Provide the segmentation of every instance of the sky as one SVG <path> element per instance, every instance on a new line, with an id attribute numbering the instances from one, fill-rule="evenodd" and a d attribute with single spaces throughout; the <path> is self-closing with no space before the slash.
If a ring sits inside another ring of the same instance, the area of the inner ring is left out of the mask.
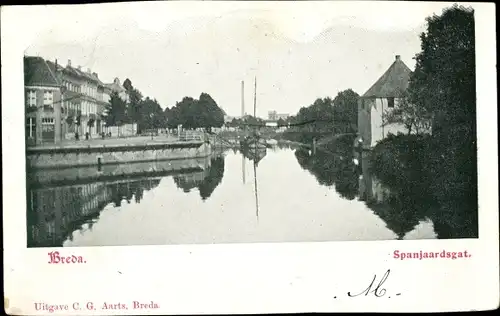
<path id="1" fill-rule="evenodd" d="M 206 2 L 172 2 L 113 3 L 63 6 L 40 6 L 26 7 L 21 22 L 31 25 L 29 45 L 24 54 L 44 57 L 65 65 L 70 58 L 72 64 L 97 73 L 102 81 L 111 82 L 117 76 L 122 82 L 127 78 L 146 96 L 157 99 L 164 108 L 173 106 L 185 96 L 197 98 L 203 92 L 209 93 L 228 115 L 241 116 L 241 81 L 245 82 L 245 112 L 253 113 L 254 78 L 257 78 L 257 115 L 264 118 L 271 109 L 281 113 L 295 114 L 301 107 L 310 105 L 319 97 L 335 97 L 338 92 L 349 88 L 360 94 L 366 92 L 392 63 L 397 55 L 413 70 L 415 63 L 413 58 L 420 50 L 419 34 L 425 30 L 425 17 L 439 13 L 451 3 L 326 1 L 274 2 Z"/>

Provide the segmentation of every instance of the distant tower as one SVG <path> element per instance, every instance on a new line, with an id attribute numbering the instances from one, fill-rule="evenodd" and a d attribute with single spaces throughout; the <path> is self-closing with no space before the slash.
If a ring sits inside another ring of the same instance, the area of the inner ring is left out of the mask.
<path id="1" fill-rule="evenodd" d="M 243 117 L 245 115 L 244 98 L 244 81 L 242 81 L 241 84 L 241 116 Z"/>

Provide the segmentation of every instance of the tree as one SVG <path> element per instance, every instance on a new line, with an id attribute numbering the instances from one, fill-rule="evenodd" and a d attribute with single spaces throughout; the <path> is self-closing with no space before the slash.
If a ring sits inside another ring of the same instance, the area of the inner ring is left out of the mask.
<path id="1" fill-rule="evenodd" d="M 89 134 L 91 129 L 93 126 L 94 128 L 95 122 L 96 120 L 95 115 L 91 114 L 89 117 L 88 122 L 87 120 L 87 125 L 89 129 Z"/>
<path id="2" fill-rule="evenodd" d="M 344 132 L 357 132 L 357 123 L 358 117 L 357 102 L 359 95 L 351 89 L 348 89 L 343 91 L 339 92 L 333 101 L 334 105 L 334 124 L 337 130 Z"/>
<path id="3" fill-rule="evenodd" d="M 127 91 L 129 98 L 129 102 L 126 108 L 126 123 L 137 123 L 138 133 L 140 133 L 141 127 L 139 123 L 141 119 L 141 112 L 140 107 L 143 96 L 141 92 L 133 86 L 132 81 L 128 78 L 124 81 L 123 86 Z"/>
<path id="4" fill-rule="evenodd" d="M 184 128 L 202 128 L 209 129 L 213 127 L 221 127 L 224 123 L 224 113 L 210 95 L 203 93 L 200 96 L 200 101 L 191 97 L 185 97 L 173 107 L 165 110 L 165 114 L 167 121 L 167 126 L 170 128 L 174 128 L 181 124 L 182 124 Z"/>
<path id="5" fill-rule="evenodd" d="M 416 55 L 416 69 L 411 75 L 408 90 L 408 101 L 417 107 L 421 107 L 432 114 L 432 136 L 427 145 L 424 170 L 427 176 L 433 197 L 439 204 L 439 211 L 444 221 L 456 228 L 461 227 L 475 230 L 471 234 L 477 236 L 477 225 L 470 227 L 472 222 L 477 224 L 477 155 L 476 132 L 476 93 L 475 64 L 475 31 L 474 10 L 455 5 L 444 10 L 441 15 L 434 15 L 427 18 L 427 30 L 421 34 L 421 52 Z"/>
<path id="6" fill-rule="evenodd" d="M 123 83 L 123 87 L 129 92 L 133 89 L 132 83 L 130 79 L 128 77 Z"/>
<path id="7" fill-rule="evenodd" d="M 452 130 L 459 126 L 469 131 L 471 135 L 475 135 L 476 94 L 475 73 L 475 41 L 474 10 L 455 5 L 445 10 L 441 16 L 435 15 L 427 18 L 427 31 L 421 34 L 421 52 L 416 55 L 416 68 L 410 79 L 409 96 L 411 103 L 425 108 L 434 115 L 433 122 L 433 134 L 442 134 L 442 142 L 452 134 Z"/>
<path id="8" fill-rule="evenodd" d="M 138 117 L 139 118 L 138 122 L 138 126 L 141 126 L 142 129 L 155 129 L 163 127 L 165 124 L 163 111 L 160 105 L 156 99 L 151 99 L 147 96 L 141 103 L 139 108 L 140 110 Z"/>
<path id="9" fill-rule="evenodd" d="M 432 115 L 426 108 L 410 103 L 409 99 L 405 94 L 400 100 L 395 108 L 389 109 L 384 112 L 382 126 L 387 126 L 393 124 L 401 124 L 406 128 L 409 134 L 413 133 L 418 134 L 430 131 L 432 120 Z"/>
<path id="10" fill-rule="evenodd" d="M 281 127 L 286 126 L 286 122 L 283 118 L 279 118 L 277 122 L 277 126 L 278 128 Z"/>
<path id="11" fill-rule="evenodd" d="M 199 127 L 202 127 L 206 129 L 211 129 L 212 127 L 216 127 L 220 128 L 224 123 L 224 117 L 225 113 L 217 104 L 209 94 L 205 93 L 201 93 L 197 106 L 200 110 L 199 121 Z"/>
<path id="12" fill-rule="evenodd" d="M 119 94 L 117 92 L 113 92 L 110 97 L 110 103 L 106 106 L 104 120 L 107 126 L 121 126 L 125 124 L 126 118 L 126 104 L 124 100 L 120 98 Z"/>

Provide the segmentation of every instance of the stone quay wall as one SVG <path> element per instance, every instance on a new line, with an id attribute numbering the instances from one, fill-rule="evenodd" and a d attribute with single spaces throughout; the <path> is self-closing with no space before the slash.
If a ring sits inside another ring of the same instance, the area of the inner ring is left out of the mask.
<path id="1" fill-rule="evenodd" d="M 135 162 L 156 161 L 181 159 L 200 158 L 210 156 L 212 150 L 210 144 L 203 142 L 178 142 L 176 143 L 142 144 L 140 145 L 113 145 L 115 146 L 95 145 L 86 147 L 80 146 L 70 147 L 36 148 L 28 148 L 26 154 L 27 164 L 28 168 L 56 168 L 76 166 L 94 166 Z"/>

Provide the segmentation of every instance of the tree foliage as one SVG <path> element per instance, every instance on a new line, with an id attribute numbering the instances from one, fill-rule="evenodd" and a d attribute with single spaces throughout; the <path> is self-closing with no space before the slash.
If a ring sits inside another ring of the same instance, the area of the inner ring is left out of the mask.
<path id="1" fill-rule="evenodd" d="M 456 5 L 447 9 L 439 16 L 435 15 L 427 18 L 427 31 L 421 34 L 421 52 L 416 55 L 416 69 L 411 77 L 409 91 L 409 101 L 434 113 L 433 132 L 438 134 L 443 133 L 444 138 L 460 123 L 470 130 L 471 134 L 475 132 L 476 97 L 475 62 L 475 37 L 474 14 L 473 10 Z"/>
<path id="2" fill-rule="evenodd" d="M 110 97 L 110 103 L 106 106 L 104 120 L 107 126 L 120 126 L 126 123 L 127 119 L 126 114 L 126 102 L 121 98 L 117 92 L 113 92 Z"/>
<path id="3" fill-rule="evenodd" d="M 333 100 L 329 97 L 316 99 L 314 103 L 306 107 L 302 107 L 295 116 L 290 116 L 284 124 L 291 127 L 285 132 L 284 137 L 291 140 L 309 143 L 314 138 L 319 138 L 324 136 L 345 133 L 355 133 L 357 129 L 357 100 L 359 95 L 351 89 L 347 89 L 338 93 Z"/>
<path id="4" fill-rule="evenodd" d="M 358 117 L 357 102 L 359 95 L 351 89 L 349 89 L 339 92 L 333 101 L 334 105 L 334 123 L 335 127 L 338 132 L 353 133 L 357 132 L 357 125 Z"/>
<path id="5" fill-rule="evenodd" d="M 156 99 L 151 99 L 147 97 L 143 100 L 142 100 L 138 109 L 139 111 L 137 117 L 137 122 L 139 127 L 140 125 L 142 130 L 147 129 L 155 129 L 159 128 L 164 127 L 164 116 L 163 111 L 160 105 Z"/>
<path id="6" fill-rule="evenodd" d="M 203 128 L 208 130 L 214 127 L 221 127 L 224 123 L 224 113 L 210 95 L 206 93 L 202 93 L 199 99 L 195 99 L 191 97 L 185 97 L 173 107 L 165 109 L 164 116 L 167 120 L 166 124 L 168 128 L 176 128 L 179 124 L 188 129 Z"/>
<path id="7" fill-rule="evenodd" d="M 384 112 L 382 126 L 387 126 L 393 124 L 399 124 L 405 127 L 409 135 L 413 132 L 416 134 L 424 133 L 430 131 L 432 120 L 432 113 L 423 107 L 410 102 L 408 96 L 404 95 L 399 101 L 397 105 L 393 108 L 389 109 Z"/>

